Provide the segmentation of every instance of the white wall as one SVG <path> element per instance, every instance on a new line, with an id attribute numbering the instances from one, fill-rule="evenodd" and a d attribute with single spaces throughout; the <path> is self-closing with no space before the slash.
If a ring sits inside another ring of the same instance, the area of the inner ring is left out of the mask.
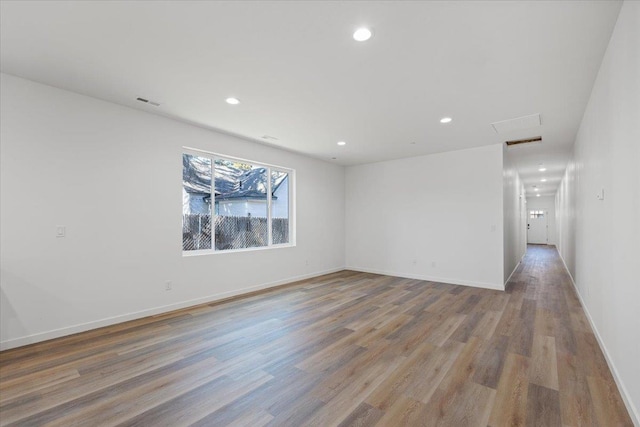
<path id="1" fill-rule="evenodd" d="M 623 5 L 576 138 L 573 161 L 569 166 L 557 196 L 559 243 L 560 252 L 568 265 L 586 310 L 593 324 L 626 401 L 634 416 L 636 425 L 640 425 L 640 371 L 638 363 L 640 359 L 640 281 L 638 271 L 640 254 L 640 3 L 627 1 Z M 596 196 L 604 187 L 604 200 L 598 200 Z M 570 224 L 575 218 L 575 228 Z"/>
<path id="2" fill-rule="evenodd" d="M 554 245 L 557 243 L 556 232 L 556 219 L 555 200 L 555 196 L 543 196 L 539 197 L 531 197 L 527 198 L 526 211 L 535 210 L 542 210 L 546 211 L 548 234 L 547 236 L 549 245 Z"/>
<path id="3" fill-rule="evenodd" d="M 556 214 L 556 242 L 557 248 L 564 261 L 571 275 L 575 277 L 576 253 L 576 241 L 575 237 L 576 225 L 576 205 L 575 182 L 576 171 L 575 170 L 575 162 L 572 158 L 568 164 L 563 178 L 557 191 L 555 200 Z"/>
<path id="4" fill-rule="evenodd" d="M 344 168 L 150 114 L 3 74 L 1 80 L 1 241 L 0 347 L 11 347 L 192 304 L 344 268 Z M 183 257 L 181 243 L 182 187 L 182 149 L 184 145 L 238 157 L 286 166 L 297 170 L 297 247 L 236 253 Z M 56 225 L 66 225 L 66 238 L 55 238 Z M 171 291 L 164 290 L 167 279 L 174 283 Z"/>
<path id="5" fill-rule="evenodd" d="M 515 166 L 513 159 L 513 152 L 509 149 L 505 147 L 503 150 L 503 212 L 504 222 L 503 227 L 504 231 L 503 236 L 503 279 L 505 286 L 508 280 L 519 264 L 526 251 L 526 204 L 524 184 L 522 182 Z"/>
<path id="6" fill-rule="evenodd" d="M 489 288 L 503 289 L 502 152 L 500 144 L 478 148 L 350 167 L 346 169 L 346 264 L 349 269 Z"/>

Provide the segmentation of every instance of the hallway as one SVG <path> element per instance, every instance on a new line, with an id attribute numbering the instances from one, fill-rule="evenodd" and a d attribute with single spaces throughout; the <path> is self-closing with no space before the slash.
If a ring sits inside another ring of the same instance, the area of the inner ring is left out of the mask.
<path id="1" fill-rule="evenodd" d="M 538 245 L 528 245 L 527 252 L 520 266 L 507 287 L 507 293 L 511 295 L 509 304 L 516 308 L 521 302 L 520 321 L 515 328 L 511 340 L 521 341 L 524 351 L 519 354 L 530 357 L 521 360 L 524 371 L 528 361 L 529 375 L 529 393 L 534 393 L 535 397 L 528 397 L 529 404 L 542 405 L 543 413 L 550 415 L 559 412 L 552 420 L 538 425 L 599 425 L 604 426 L 633 425 L 629 417 L 616 385 L 587 318 L 582 308 L 568 273 L 554 246 Z"/>

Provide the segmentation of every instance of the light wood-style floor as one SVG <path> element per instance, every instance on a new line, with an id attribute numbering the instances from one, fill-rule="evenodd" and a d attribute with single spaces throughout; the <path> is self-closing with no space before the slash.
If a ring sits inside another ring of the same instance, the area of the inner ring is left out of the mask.
<path id="1" fill-rule="evenodd" d="M 554 247 L 530 246 L 526 257 L 507 290 L 503 292 L 346 271 L 308 280 L 285 288 L 224 303 L 200 306 L 0 353 L 0 425 L 37 425 L 240 426 L 491 426 L 632 426 L 609 369 Z"/>

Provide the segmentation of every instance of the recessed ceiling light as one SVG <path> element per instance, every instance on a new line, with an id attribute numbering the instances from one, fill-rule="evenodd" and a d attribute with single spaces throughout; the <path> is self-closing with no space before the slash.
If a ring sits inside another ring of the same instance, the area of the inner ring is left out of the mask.
<path id="1" fill-rule="evenodd" d="M 538 169 L 541 173 L 542 172 L 546 171 L 546 168 L 545 167 L 541 167 Z"/>
<path id="2" fill-rule="evenodd" d="M 534 191 L 537 192 L 540 190 L 538 188 L 534 188 Z"/>
<path id="3" fill-rule="evenodd" d="M 440 119 L 440 123 L 444 124 L 449 123 L 453 120 L 452 119 L 451 117 L 444 117 Z"/>
<path id="4" fill-rule="evenodd" d="M 536 194 L 536 197 L 540 197 L 541 195 L 540 194 Z"/>
<path id="5" fill-rule="evenodd" d="M 240 102 L 237 98 L 231 97 L 230 97 L 226 99 L 226 101 L 228 104 L 235 105 L 239 104 Z"/>
<path id="6" fill-rule="evenodd" d="M 544 182 L 548 181 L 547 180 L 546 178 L 543 178 L 539 181 Z"/>
<path id="7" fill-rule="evenodd" d="M 371 38 L 372 34 L 372 32 L 367 28 L 361 27 L 363 28 L 358 28 L 353 34 L 353 38 L 357 41 L 365 41 Z"/>
<path id="8" fill-rule="evenodd" d="M 341 141 L 337 142 L 337 145 L 341 146 L 345 146 L 346 144 L 346 142 L 344 141 Z"/>

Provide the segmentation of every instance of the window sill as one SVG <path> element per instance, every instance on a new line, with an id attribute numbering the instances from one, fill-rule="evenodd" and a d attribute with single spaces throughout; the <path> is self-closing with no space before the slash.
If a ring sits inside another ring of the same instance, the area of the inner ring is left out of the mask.
<path id="1" fill-rule="evenodd" d="M 268 246 L 229 250 L 217 250 L 207 249 L 203 250 L 183 251 L 182 254 L 183 257 L 189 257 L 207 255 L 216 255 L 234 253 L 239 253 L 259 251 L 287 248 L 295 247 L 297 245 L 294 243 L 289 243 L 285 244 L 281 244 Z"/>

